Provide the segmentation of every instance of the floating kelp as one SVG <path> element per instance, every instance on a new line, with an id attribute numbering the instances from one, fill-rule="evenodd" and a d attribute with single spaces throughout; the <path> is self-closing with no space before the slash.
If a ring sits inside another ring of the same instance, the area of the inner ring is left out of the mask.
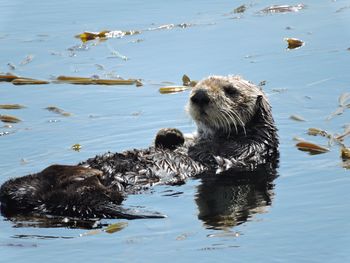
<path id="1" fill-rule="evenodd" d="M 72 145 L 71 149 L 78 152 L 81 150 L 82 146 L 79 144 L 75 144 L 73 145 Z"/>
<path id="2" fill-rule="evenodd" d="M 197 83 L 197 81 L 194 81 L 189 78 L 185 73 L 182 78 L 183 86 L 194 87 Z"/>
<path id="3" fill-rule="evenodd" d="M 341 150 L 341 157 L 345 160 L 350 160 L 350 148 L 342 147 Z"/>
<path id="4" fill-rule="evenodd" d="M 51 83 L 49 81 L 33 79 L 29 78 L 18 78 L 14 79 L 11 83 L 15 85 L 40 85 L 47 84 Z"/>
<path id="5" fill-rule="evenodd" d="M 345 130 L 343 134 L 337 136 L 336 138 L 337 140 L 342 142 L 345 138 L 346 137 L 350 135 L 350 129 L 349 131 L 346 127 Z"/>
<path id="6" fill-rule="evenodd" d="M 182 78 L 183 85 L 176 85 L 164 86 L 159 89 L 159 92 L 162 94 L 176 93 L 184 91 L 189 89 L 193 87 L 197 84 L 197 81 L 192 81 L 185 73 Z"/>
<path id="7" fill-rule="evenodd" d="M 301 142 L 298 142 L 296 145 L 297 148 L 302 151 L 306 151 L 310 153 L 311 154 L 319 154 L 328 152 L 330 150 L 327 148 L 310 142 L 304 141 Z"/>
<path id="8" fill-rule="evenodd" d="M 0 82 L 11 82 L 15 79 L 19 77 L 18 76 L 10 74 L 9 72 L 8 74 L 2 75 L 0 75 Z"/>
<path id="9" fill-rule="evenodd" d="M 25 108 L 25 106 L 18 104 L 0 104 L 0 109 L 12 110 L 13 109 L 20 109 Z"/>
<path id="10" fill-rule="evenodd" d="M 341 146 L 343 146 L 342 140 L 337 137 L 339 136 L 335 136 L 335 135 L 328 132 L 327 131 L 316 128 L 309 128 L 307 134 L 313 136 L 320 136 L 324 137 L 328 139 L 328 145 L 330 146 L 336 143 Z"/>
<path id="11" fill-rule="evenodd" d="M 265 8 L 260 11 L 260 13 L 270 14 L 277 13 L 297 12 L 305 8 L 306 7 L 302 4 L 298 4 L 294 6 L 290 5 L 273 5 Z"/>
<path id="12" fill-rule="evenodd" d="M 127 226 L 128 226 L 128 223 L 126 222 L 119 222 L 110 225 L 102 229 L 98 229 L 89 231 L 79 235 L 81 237 L 94 235 L 102 233 L 108 233 L 110 234 L 121 231 L 123 229 Z"/>
<path id="13" fill-rule="evenodd" d="M 33 79 L 31 78 L 21 77 L 8 73 L 9 74 L 1 75 L 0 76 L 0 82 L 3 81 L 10 82 L 15 85 L 36 85 L 47 84 L 51 83 L 49 81 Z"/>
<path id="14" fill-rule="evenodd" d="M 176 93 L 184 91 L 189 89 L 191 87 L 185 86 L 163 86 L 165 87 L 161 87 L 159 90 L 160 93 L 163 94 Z"/>
<path id="15" fill-rule="evenodd" d="M 60 76 L 55 80 L 60 83 L 80 84 L 81 85 L 131 85 L 142 86 L 142 82 L 140 80 L 134 79 L 102 79 L 94 78 L 80 77 L 64 76 Z"/>
<path id="16" fill-rule="evenodd" d="M 117 222 L 119 223 L 115 223 L 110 225 L 103 229 L 104 232 L 111 234 L 119 231 L 125 228 L 128 224 L 127 222 Z"/>
<path id="17" fill-rule="evenodd" d="M 86 42 L 90 40 L 107 38 L 107 34 L 111 31 L 92 32 L 86 32 L 88 31 L 84 32 L 75 36 L 76 38 L 80 38 L 82 42 Z"/>
<path id="18" fill-rule="evenodd" d="M 57 114 L 59 114 L 66 117 L 71 116 L 71 113 L 65 111 L 55 106 L 48 106 L 50 107 L 46 107 L 45 109 L 51 112 L 53 112 Z"/>
<path id="19" fill-rule="evenodd" d="M 339 106 L 338 107 L 331 115 L 327 117 L 327 120 L 329 120 L 335 117 L 335 116 L 343 114 L 343 111 L 344 113 L 345 109 L 350 108 L 350 93 L 347 92 L 340 95 L 338 99 Z"/>
<path id="20" fill-rule="evenodd" d="M 316 128 L 309 128 L 307 132 L 309 134 L 307 135 L 316 136 L 318 135 L 329 138 L 330 137 L 332 137 L 332 135 L 327 132 L 327 131 Z"/>
<path id="21" fill-rule="evenodd" d="M 293 120 L 302 122 L 306 121 L 304 118 L 298 115 L 291 115 L 289 118 Z"/>
<path id="22" fill-rule="evenodd" d="M 125 36 L 137 34 L 139 34 L 142 32 L 140 31 L 133 30 L 127 31 L 122 31 L 118 30 L 114 31 L 104 30 L 106 31 L 96 32 L 90 32 L 86 31 L 82 33 L 75 36 L 77 38 L 81 39 L 81 41 L 85 43 L 86 42 L 92 40 L 99 39 L 104 40 L 102 39 L 113 38 L 121 38 Z"/>
<path id="23" fill-rule="evenodd" d="M 288 47 L 286 48 L 291 49 L 295 49 L 299 48 L 304 45 L 304 42 L 301 40 L 294 38 L 284 38 L 284 40 L 288 43 Z"/>
<path id="24" fill-rule="evenodd" d="M 0 121 L 8 123 L 17 123 L 21 121 L 19 118 L 9 115 L 0 115 Z"/>

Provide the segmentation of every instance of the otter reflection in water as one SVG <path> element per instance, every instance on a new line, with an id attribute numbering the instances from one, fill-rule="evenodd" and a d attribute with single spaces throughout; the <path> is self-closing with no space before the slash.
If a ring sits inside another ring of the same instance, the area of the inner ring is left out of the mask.
<path id="1" fill-rule="evenodd" d="M 273 181 L 277 176 L 276 169 L 277 160 L 272 160 L 272 163 L 263 165 L 252 171 L 245 171 L 232 169 L 224 172 L 219 176 L 207 175 L 202 178 L 197 190 L 196 201 L 199 211 L 198 218 L 203 221 L 204 225 L 208 228 L 223 229 L 241 224 L 249 220 L 254 214 L 266 212 L 267 207 L 270 206 L 274 195 L 273 190 L 274 186 Z"/>
<path id="2" fill-rule="evenodd" d="M 181 132 L 174 129 L 164 129 L 159 132 L 154 146 L 144 149 L 136 149 L 118 153 L 107 153 L 87 160 L 75 166 L 61 165 L 53 165 L 38 173 L 9 180 L 0 187 L 0 199 L 2 212 L 9 217 L 22 214 L 43 215 L 50 215 L 83 218 L 158 218 L 163 216 L 157 213 L 130 210 L 120 205 L 127 195 L 142 192 L 142 190 L 158 184 L 182 184 L 190 177 L 196 177 L 206 173 L 219 174 L 234 168 L 250 171 L 255 170 L 260 165 L 270 163 L 278 154 L 278 141 L 277 132 L 267 98 L 261 89 L 249 82 L 238 77 L 211 76 L 197 83 L 191 93 L 187 109 L 197 126 L 197 132 L 192 136 L 183 137 Z"/>

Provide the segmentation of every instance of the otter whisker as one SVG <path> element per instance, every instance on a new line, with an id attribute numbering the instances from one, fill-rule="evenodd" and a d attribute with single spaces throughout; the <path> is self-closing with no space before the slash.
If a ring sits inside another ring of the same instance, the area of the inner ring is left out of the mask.
<path id="1" fill-rule="evenodd" d="M 237 134 L 238 132 L 238 126 L 237 121 L 235 117 L 231 112 L 230 110 L 226 109 L 222 112 L 226 115 L 229 120 L 228 124 L 230 128 L 231 131 L 232 128 L 232 124 L 234 127 Z"/>
<path id="2" fill-rule="evenodd" d="M 230 130 L 229 125 L 228 126 L 229 121 L 225 115 L 220 113 L 223 113 L 219 111 L 219 114 L 217 114 L 217 117 L 221 124 L 220 128 L 221 127 L 224 131 L 224 132 L 228 132 L 229 134 Z"/>
<path id="3" fill-rule="evenodd" d="M 231 114 L 231 112 L 225 109 L 225 111 L 223 108 L 222 113 L 230 119 L 232 123 L 235 128 L 236 133 L 238 133 L 237 125 L 235 116 Z M 230 123 L 228 124 L 230 127 L 230 129 L 232 125 Z"/>
<path id="4" fill-rule="evenodd" d="M 232 127 L 232 123 L 234 126 L 237 133 L 237 128 L 235 122 L 235 121 L 229 113 L 230 112 L 225 111 L 221 111 L 223 119 L 224 117 L 226 121 L 225 125 L 225 129 L 226 128 L 228 132 L 228 136 L 230 136 L 231 131 Z"/>
<path id="5" fill-rule="evenodd" d="M 237 119 L 241 124 L 241 126 L 243 129 L 245 136 L 246 134 L 245 124 L 239 116 L 239 114 L 232 110 L 231 113 L 234 114 Z"/>

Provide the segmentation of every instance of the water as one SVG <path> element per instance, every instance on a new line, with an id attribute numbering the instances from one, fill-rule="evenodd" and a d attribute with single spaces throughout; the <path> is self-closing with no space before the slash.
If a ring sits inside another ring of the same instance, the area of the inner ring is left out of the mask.
<path id="1" fill-rule="evenodd" d="M 350 239 L 349 170 L 343 169 L 338 146 L 333 146 L 329 153 L 313 156 L 295 149 L 294 135 L 325 145 L 325 138 L 308 137 L 305 133 L 309 127 L 317 127 L 341 134 L 343 125 L 349 122 L 349 110 L 327 122 L 326 118 L 337 108 L 338 97 L 349 90 L 350 77 L 348 65 L 350 61 L 348 24 L 350 19 L 350 1 L 307 1 L 305 9 L 296 13 L 261 15 L 256 12 L 277 2 L 271 1 L 166 1 L 73 1 L 0 1 L 0 72 L 9 72 L 7 62 L 17 66 L 13 73 L 46 80 L 59 75 L 87 76 L 113 74 L 126 78 L 142 78 L 145 86 L 138 88 L 131 86 L 86 86 L 59 84 L 39 86 L 14 86 L 6 82 L 0 85 L 0 103 L 17 103 L 27 105 L 26 109 L 14 111 L 1 110 L 0 114 L 12 114 L 24 120 L 11 129 L 1 128 L 0 131 L 15 131 L 15 134 L 0 137 L 0 183 L 12 177 L 36 172 L 54 163 L 73 164 L 99 153 L 149 146 L 158 128 L 177 127 L 186 133 L 196 129 L 184 111 L 188 92 L 163 96 L 157 92 L 161 82 L 168 81 L 180 84 L 182 75 L 186 73 L 193 79 L 200 79 L 211 74 L 239 74 L 256 83 L 266 80 L 268 84 L 264 88 L 270 99 L 279 130 L 281 158 L 277 178 L 260 203 L 254 202 L 244 210 L 249 215 L 237 225 L 217 230 L 200 219 L 200 202 L 207 185 L 199 180 L 191 180 L 183 186 L 159 186 L 151 193 L 129 197 L 125 205 L 138 205 L 169 215 L 165 220 L 143 220 L 129 221 L 128 227 L 117 233 L 78 237 L 85 229 L 22 227 L 0 216 L 0 255 L 3 262 L 73 261 L 78 262 L 162 262 L 166 261 L 191 262 L 198 260 L 205 262 L 229 261 L 238 262 L 347 262 L 350 258 L 348 250 Z M 96 45 L 88 44 L 88 50 L 67 50 L 81 43 L 73 36 L 84 31 L 119 30 L 143 30 L 170 23 L 175 24 L 188 23 L 194 26 L 166 30 L 145 31 L 141 34 L 118 39 L 109 39 Z M 283 37 L 301 38 L 307 44 L 298 50 L 287 50 Z M 53 104 L 73 114 L 68 119 L 42 109 Z M 230 11 L 244 3 L 249 7 L 239 20 Z M 293 114 L 304 116 L 307 122 L 295 122 L 288 117 Z M 83 145 L 82 152 L 74 152 L 69 148 L 76 143 Z M 129 59 L 112 58 L 111 51 L 116 51 Z M 19 65 L 30 54 L 34 56 L 33 61 L 25 65 Z M 216 192 L 225 191 L 226 187 L 209 185 Z M 256 189 L 252 193 L 259 195 L 266 193 Z M 298 1 L 285 1 L 286 4 L 298 4 Z M 111 220 L 106 223 L 115 223 L 119 220 Z M 103 65 L 103 71 L 96 64 Z"/>

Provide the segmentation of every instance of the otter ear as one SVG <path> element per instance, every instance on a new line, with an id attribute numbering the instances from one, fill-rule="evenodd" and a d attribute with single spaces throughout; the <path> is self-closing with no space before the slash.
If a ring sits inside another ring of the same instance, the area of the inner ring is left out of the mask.
<path id="1" fill-rule="evenodd" d="M 271 110 L 270 106 L 266 99 L 262 95 L 258 95 L 256 101 L 256 107 L 258 111 L 264 115 L 267 113 L 269 113 Z"/>

